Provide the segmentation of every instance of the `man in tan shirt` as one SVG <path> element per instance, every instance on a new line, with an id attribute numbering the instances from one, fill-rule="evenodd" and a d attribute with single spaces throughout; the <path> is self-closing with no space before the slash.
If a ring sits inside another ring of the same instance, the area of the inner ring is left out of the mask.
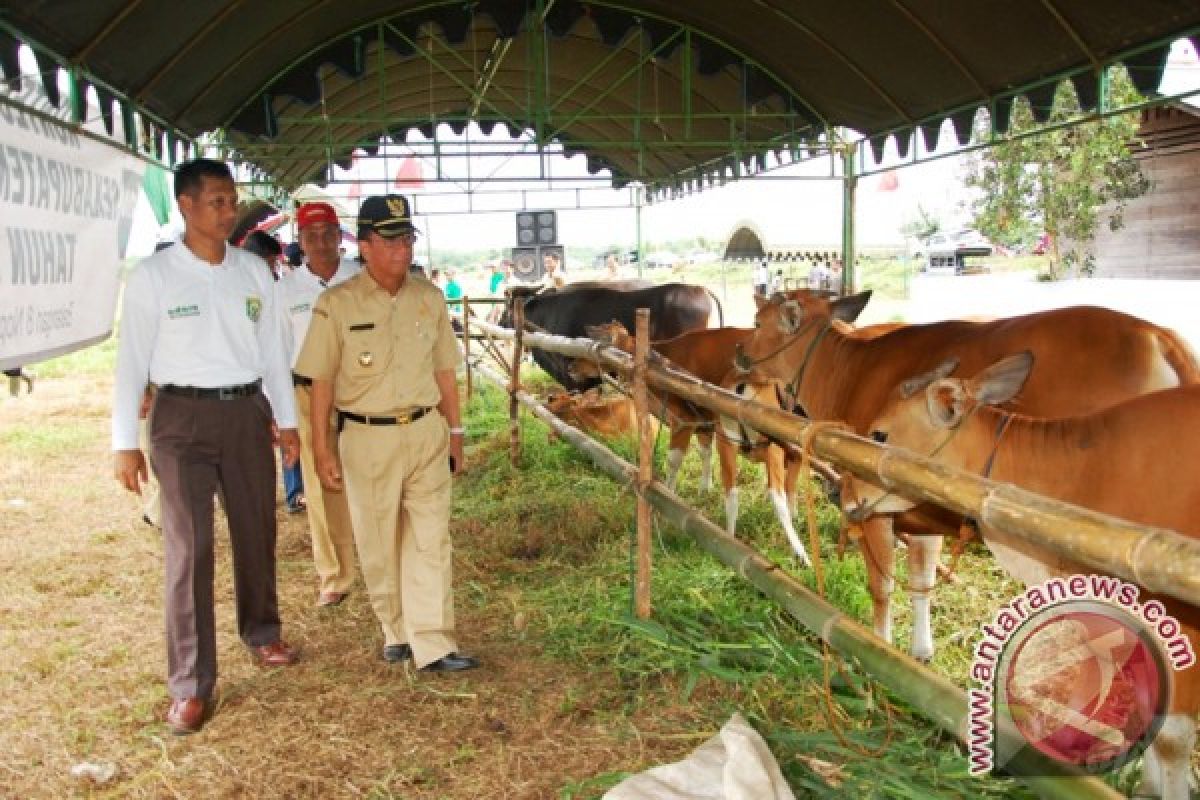
<path id="1" fill-rule="evenodd" d="M 393 663 L 412 658 L 417 668 L 438 673 L 476 668 L 477 659 L 457 653 L 452 592 L 452 549 L 448 529 L 453 473 L 463 470 L 464 460 L 456 370 L 461 361 L 441 291 L 431 283 L 409 273 L 416 234 L 407 200 L 398 194 L 364 199 L 358 217 L 358 241 L 366 266 L 360 274 L 320 295 L 295 371 L 312 379 L 311 407 L 312 439 L 317 475 L 326 488 L 346 491 L 364 581 L 385 637 L 384 659 Z M 336 455 L 325 420 L 337 409 Z"/>

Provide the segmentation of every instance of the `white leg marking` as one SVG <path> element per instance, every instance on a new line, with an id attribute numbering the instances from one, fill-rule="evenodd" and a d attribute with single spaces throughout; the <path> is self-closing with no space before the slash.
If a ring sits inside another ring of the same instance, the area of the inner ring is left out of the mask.
<path id="1" fill-rule="evenodd" d="M 739 511 L 739 491 L 736 487 L 728 490 L 725 496 L 726 522 L 726 531 L 732 536 L 736 536 L 736 528 Z"/>
<path id="2" fill-rule="evenodd" d="M 783 490 L 779 489 L 769 489 L 768 494 L 781 525 L 788 540 L 799 559 L 806 566 L 811 566 L 811 561 L 804 545 L 796 533 L 793 523 L 790 506 Z"/>
<path id="3" fill-rule="evenodd" d="M 674 491 L 676 484 L 680 468 L 685 455 L 683 451 L 676 449 L 672 449 L 668 451 L 667 460 L 666 478 L 665 483 L 668 488 Z"/>

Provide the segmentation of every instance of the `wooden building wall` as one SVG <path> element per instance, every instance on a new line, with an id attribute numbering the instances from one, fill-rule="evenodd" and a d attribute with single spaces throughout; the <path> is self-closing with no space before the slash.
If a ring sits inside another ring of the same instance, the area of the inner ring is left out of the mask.
<path id="1" fill-rule="evenodd" d="M 1127 204 L 1122 228 L 1115 232 L 1110 231 L 1105 220 L 1100 223 L 1094 244 L 1097 277 L 1179 279 L 1200 279 L 1200 108 L 1193 113 L 1169 106 L 1144 111 L 1140 133 L 1147 147 L 1139 157 L 1143 170 L 1153 183 L 1150 193 Z"/>

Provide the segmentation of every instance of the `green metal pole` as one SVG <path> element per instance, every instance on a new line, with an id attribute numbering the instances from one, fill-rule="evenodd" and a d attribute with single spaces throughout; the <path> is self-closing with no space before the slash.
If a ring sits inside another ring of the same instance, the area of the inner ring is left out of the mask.
<path id="1" fill-rule="evenodd" d="M 643 277 L 644 260 L 643 253 L 642 230 L 642 211 L 644 187 L 640 186 L 635 188 L 635 212 L 636 234 L 636 252 L 638 260 L 638 278 Z"/>
<path id="2" fill-rule="evenodd" d="M 843 164 L 843 216 L 842 239 L 843 272 L 842 279 L 842 290 L 844 294 L 852 293 L 857 285 L 855 242 L 855 196 L 857 180 L 855 173 L 855 154 L 853 145 L 846 145 L 841 148 Z"/>

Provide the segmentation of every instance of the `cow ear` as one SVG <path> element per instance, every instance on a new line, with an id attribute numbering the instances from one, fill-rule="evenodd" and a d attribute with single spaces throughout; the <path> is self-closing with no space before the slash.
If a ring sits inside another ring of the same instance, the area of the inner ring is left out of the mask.
<path id="1" fill-rule="evenodd" d="M 949 429 L 957 427 L 963 419 L 968 404 L 968 396 L 960 381 L 941 379 L 930 385 L 926 391 L 927 408 L 933 424 L 938 428 Z"/>
<path id="2" fill-rule="evenodd" d="M 997 405 L 1010 401 L 1018 393 L 1025 383 L 1031 371 L 1033 363 L 1033 354 L 1027 350 L 1020 353 L 1006 357 L 972 378 L 968 384 L 970 390 L 980 404 Z"/>
<path id="3" fill-rule="evenodd" d="M 867 290 L 856 294 L 841 298 L 831 303 L 832 317 L 852 324 L 862 312 L 872 295 L 872 290 Z"/>
<path id="4" fill-rule="evenodd" d="M 612 329 L 607 325 L 586 325 L 585 332 L 587 337 L 605 344 L 611 345 L 613 340 Z"/>
<path id="5" fill-rule="evenodd" d="M 781 332 L 786 335 L 790 335 L 794 333 L 799 329 L 801 321 L 803 317 L 803 310 L 799 303 L 794 300 L 786 300 L 779 305 L 780 310 L 779 327 Z"/>
<path id="6" fill-rule="evenodd" d="M 901 384 L 900 391 L 902 398 L 909 398 L 936 381 L 942 380 L 952 374 L 958 366 L 960 360 L 956 357 L 951 357 L 929 371 L 909 379 Z"/>

